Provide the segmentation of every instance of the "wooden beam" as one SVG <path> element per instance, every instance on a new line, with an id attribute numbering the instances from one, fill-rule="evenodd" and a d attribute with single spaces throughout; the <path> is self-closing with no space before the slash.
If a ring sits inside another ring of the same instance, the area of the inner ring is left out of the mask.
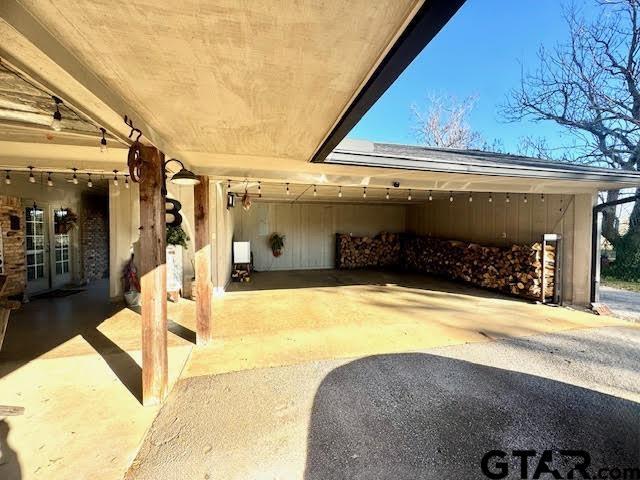
<path id="1" fill-rule="evenodd" d="M 212 310 L 211 306 L 212 300 L 211 261 L 211 243 L 209 221 L 209 208 L 210 204 L 209 197 L 209 178 L 205 176 L 199 176 L 200 183 L 194 187 L 195 220 L 195 266 L 196 288 L 196 341 L 199 346 L 210 342 L 213 336 L 212 319 Z"/>
<path id="2" fill-rule="evenodd" d="M 139 261 L 141 284 L 142 357 L 142 397 L 144 405 L 153 405 L 161 402 L 166 398 L 168 387 L 167 321 L 166 260 L 166 235 L 165 196 L 161 193 L 163 178 L 164 156 L 156 147 L 143 147 L 141 152 L 143 163 L 142 181 L 139 185 L 140 211 L 140 257 Z"/>

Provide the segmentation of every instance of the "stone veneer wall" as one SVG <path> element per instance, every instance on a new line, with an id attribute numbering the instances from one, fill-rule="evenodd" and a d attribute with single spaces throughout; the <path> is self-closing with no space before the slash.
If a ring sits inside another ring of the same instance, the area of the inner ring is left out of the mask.
<path id="1" fill-rule="evenodd" d="M 17 295 L 22 293 L 26 288 L 26 269 L 25 246 L 25 218 L 24 209 L 22 206 L 22 200 L 18 197 L 0 195 L 0 226 L 2 230 L 2 238 L 4 257 L 4 273 L 9 276 L 3 295 Z M 18 230 L 11 230 L 11 216 L 18 216 L 20 223 Z"/>
<path id="2" fill-rule="evenodd" d="M 105 278 L 109 276 L 109 215 L 108 210 L 109 206 L 108 197 L 105 195 L 83 195 L 83 206 L 81 224 L 81 245 L 83 272 L 83 278 L 87 281 Z"/>

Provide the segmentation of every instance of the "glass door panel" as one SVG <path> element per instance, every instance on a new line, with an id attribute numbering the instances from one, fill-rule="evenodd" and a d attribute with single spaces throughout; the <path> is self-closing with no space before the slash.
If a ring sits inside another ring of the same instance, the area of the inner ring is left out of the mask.
<path id="1" fill-rule="evenodd" d="M 49 263 L 48 258 L 46 218 L 45 211 L 40 207 L 25 207 L 26 251 L 27 281 L 27 291 L 31 293 L 48 289 L 49 287 Z"/>

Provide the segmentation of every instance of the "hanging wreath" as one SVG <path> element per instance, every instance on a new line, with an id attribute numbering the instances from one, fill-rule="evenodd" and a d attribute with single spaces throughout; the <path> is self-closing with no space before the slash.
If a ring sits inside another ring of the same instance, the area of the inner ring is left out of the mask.
<path id="1" fill-rule="evenodd" d="M 78 217 L 72 210 L 67 208 L 68 209 L 61 209 L 55 212 L 56 218 L 54 223 L 55 227 L 55 233 L 59 235 L 62 234 L 62 235 L 67 234 L 76 227 L 78 221 Z"/>

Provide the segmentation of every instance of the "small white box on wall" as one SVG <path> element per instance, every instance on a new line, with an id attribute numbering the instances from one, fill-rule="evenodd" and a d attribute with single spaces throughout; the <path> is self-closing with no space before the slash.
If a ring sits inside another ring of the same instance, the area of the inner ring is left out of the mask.
<path id="1" fill-rule="evenodd" d="M 247 242 L 233 242 L 233 263 L 251 263 L 250 255 L 251 257 L 250 248 L 250 242 L 246 241 Z"/>

